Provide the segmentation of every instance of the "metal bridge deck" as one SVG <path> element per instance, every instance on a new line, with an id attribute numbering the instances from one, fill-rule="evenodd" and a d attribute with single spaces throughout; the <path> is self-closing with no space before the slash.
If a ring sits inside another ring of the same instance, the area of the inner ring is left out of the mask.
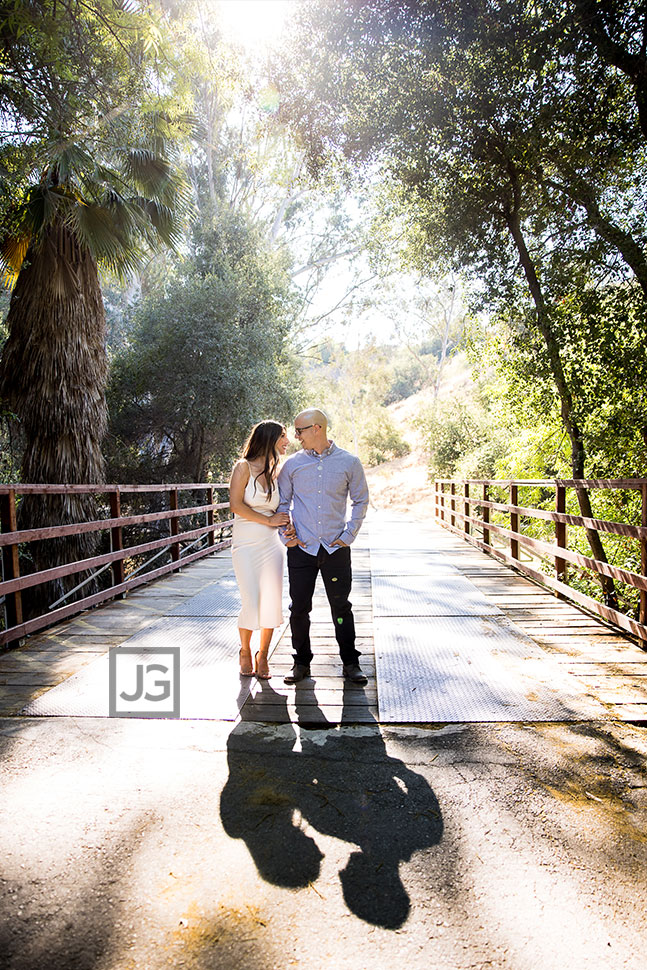
<path id="1" fill-rule="evenodd" d="M 120 645 L 131 648 L 181 646 L 181 717 L 319 724 L 381 722 L 398 723 L 436 723 L 478 721 L 562 721 L 647 718 L 647 656 L 631 641 L 437 527 L 379 513 L 373 516 L 353 549 L 353 601 L 362 666 L 370 679 L 365 689 L 344 684 L 325 595 L 318 585 L 312 617 L 313 650 L 312 678 L 290 688 L 282 680 L 292 663 L 289 626 L 278 630 L 271 658 L 272 680 L 263 683 L 237 676 L 237 593 L 228 553 L 214 556 L 101 609 L 89 612 L 27 641 L 23 647 L 0 657 L 0 712 L 35 715 L 108 716 L 108 647 Z"/>

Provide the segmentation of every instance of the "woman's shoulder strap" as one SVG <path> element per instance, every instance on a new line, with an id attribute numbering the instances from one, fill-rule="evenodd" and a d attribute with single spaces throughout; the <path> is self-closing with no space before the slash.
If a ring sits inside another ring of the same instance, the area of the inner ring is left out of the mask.
<path id="1" fill-rule="evenodd" d="M 234 471 L 240 471 L 246 477 L 246 481 L 249 480 L 251 473 L 251 468 L 248 461 L 244 458 L 239 458 L 236 462 L 234 466 Z"/>

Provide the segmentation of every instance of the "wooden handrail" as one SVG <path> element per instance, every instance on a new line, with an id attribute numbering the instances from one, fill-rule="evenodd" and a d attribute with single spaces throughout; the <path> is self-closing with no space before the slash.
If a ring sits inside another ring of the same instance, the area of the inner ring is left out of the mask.
<path id="1" fill-rule="evenodd" d="M 503 488 L 507 488 L 512 485 L 527 487 L 553 487 L 562 486 L 572 488 L 604 488 L 639 489 L 647 482 L 646 478 L 627 478 L 625 479 L 534 479 L 530 480 L 522 479 L 465 479 L 461 480 L 451 479 L 436 479 L 435 482 L 441 484 L 459 484 L 499 486 Z"/>
<path id="2" fill-rule="evenodd" d="M 566 598 L 575 601 L 614 625 L 638 637 L 647 649 L 647 478 L 597 479 L 507 480 L 484 479 L 459 481 L 448 479 L 436 479 L 434 513 L 439 524 L 497 558 L 547 586 Z M 617 489 L 636 490 L 642 495 L 641 525 L 592 518 L 564 512 L 566 489 Z M 611 564 L 569 549 L 567 543 L 567 525 L 640 540 L 642 573 Z M 567 585 L 566 563 L 570 563 L 598 575 L 614 579 L 638 590 L 640 594 L 640 617 L 639 621 Z M 553 487 L 556 493 L 555 512 L 518 503 L 518 488 Z M 555 535 L 553 543 L 524 533 L 519 521 L 522 517 L 553 523 Z M 519 546 L 553 563 L 555 576 L 538 571 L 519 559 Z M 455 504 L 456 496 L 462 497 L 465 513 L 452 510 L 452 521 L 447 520 L 444 497 L 450 493 Z M 492 488 L 508 490 L 510 502 L 491 501 L 490 492 Z M 510 528 L 491 522 L 492 510 L 510 516 Z M 509 552 L 495 547 L 491 541 L 491 534 L 509 541 Z M 469 490 L 474 485 L 481 485 L 481 498 Z M 481 509 L 481 516 L 474 514 L 474 509 Z M 481 540 L 474 531 L 482 532 Z"/>
<path id="3" fill-rule="evenodd" d="M 556 512 L 524 506 L 493 502 L 477 499 L 473 503 L 483 508 L 508 513 L 513 512 L 523 516 L 576 526 L 580 526 L 623 536 L 635 538 L 647 538 L 647 528 L 642 526 L 633 526 L 628 524 L 590 518 L 566 513 Z"/>
<path id="4" fill-rule="evenodd" d="M 119 594 L 127 592 L 177 569 L 189 563 L 231 545 L 229 540 L 187 556 L 178 563 L 172 562 L 149 572 L 126 581 L 118 586 L 113 586 L 110 590 L 95 594 L 61 608 L 52 611 L 45 616 L 37 617 L 3 632 L 0 636 L 0 643 L 14 642 L 22 637 L 54 624 L 63 619 L 114 598 Z"/>
<path id="5" fill-rule="evenodd" d="M 138 484 L 125 485 L 121 484 L 24 484 L 20 483 L 10 484 L 0 483 L 0 494 L 8 494 L 12 491 L 16 494 L 105 494 L 116 491 L 122 494 L 141 492 L 167 492 L 172 488 L 182 491 L 186 490 L 229 489 L 228 483 L 194 483 Z"/>
<path id="6" fill-rule="evenodd" d="M 205 505 L 166 511 L 113 518 L 102 520 L 92 520 L 88 522 L 71 524 L 66 526 L 52 526 L 39 529 L 25 530 L 8 533 L 0 533 L 0 546 L 82 534 L 132 525 L 145 524 L 156 521 L 175 520 L 189 515 L 229 508 L 229 503 L 220 503 L 215 505 Z"/>
<path id="7" fill-rule="evenodd" d="M 0 583 L 0 595 L 5 595 L 19 589 L 25 589 L 36 585 L 79 572 L 84 572 L 137 555 L 170 546 L 169 537 L 164 538 L 140 544 L 90 558 L 51 568 Z M 178 534 L 177 539 L 187 541 L 229 527 L 233 524 L 233 519 L 216 523 L 215 531 L 208 525 L 191 531 Z"/>
<path id="8" fill-rule="evenodd" d="M 229 546 L 232 541 L 221 534 L 233 525 L 232 517 L 218 522 L 214 513 L 229 509 L 229 502 L 214 502 L 215 492 L 229 488 L 228 483 L 173 483 L 149 485 L 5 485 L 0 485 L 0 553 L 3 557 L 5 579 L 0 584 L 0 595 L 5 601 L 5 628 L 0 630 L 0 645 L 17 643 L 21 637 L 110 599 L 123 596 L 126 592 L 199 558 Z M 66 494 L 105 496 L 105 506 L 110 509 L 110 518 L 21 530 L 17 526 L 15 510 L 21 495 L 62 495 Z M 78 573 L 84 573 L 108 565 L 112 567 L 112 583 L 108 588 L 25 621 L 22 614 L 22 592 L 38 585 Z M 57 565 L 40 571 L 20 575 L 19 552 L 31 544 L 65 536 L 110 532 L 110 552 Z M 121 511 L 121 499 L 130 493 L 156 493 L 169 496 L 170 508 L 134 515 L 113 514 Z M 167 547 L 172 554 L 171 562 L 141 575 L 124 575 L 124 564 L 127 559 Z M 123 541 L 123 527 L 170 522 L 169 534 L 151 541 L 129 545 Z M 179 508 L 178 492 L 207 491 L 207 500 L 204 504 Z M 196 515 L 205 517 L 205 525 L 180 532 L 180 519 Z M 206 536 L 206 545 L 194 553 L 182 555 L 182 544 Z M 220 534 L 220 541 L 216 541 L 216 533 Z"/>
<path id="9" fill-rule="evenodd" d="M 572 551 L 565 547 L 560 547 L 559 556 L 569 562 L 592 570 L 638 588 L 647 590 L 647 577 L 597 560 Z M 539 539 L 528 536 L 523 533 L 490 523 L 488 527 L 489 531 L 493 532 L 543 556 L 547 559 L 553 559 L 558 551 L 555 545 Z M 481 526 L 483 521 L 473 516 L 466 516 L 456 512 L 456 517 L 469 524 Z"/>

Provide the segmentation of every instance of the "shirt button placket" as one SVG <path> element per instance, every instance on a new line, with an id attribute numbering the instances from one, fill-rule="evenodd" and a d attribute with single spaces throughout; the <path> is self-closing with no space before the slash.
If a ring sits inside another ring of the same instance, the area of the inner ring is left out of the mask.
<path id="1" fill-rule="evenodd" d="M 318 482 L 319 486 L 323 485 L 322 484 L 322 474 L 323 466 L 320 460 L 318 467 Z M 319 539 L 322 540 L 321 529 L 322 522 L 318 519 L 319 535 Z M 321 513 L 321 503 L 318 503 L 318 509 L 320 515 Z M 322 488 L 320 487 L 318 489 L 318 494 L 321 495 Z"/>

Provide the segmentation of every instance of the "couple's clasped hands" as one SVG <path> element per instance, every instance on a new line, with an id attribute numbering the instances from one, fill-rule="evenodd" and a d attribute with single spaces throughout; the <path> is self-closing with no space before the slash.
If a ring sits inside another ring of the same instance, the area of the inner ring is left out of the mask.
<path id="1" fill-rule="evenodd" d="M 297 546 L 305 547 L 305 543 L 298 539 L 296 531 L 287 513 L 280 513 L 276 512 L 269 519 L 270 524 L 275 527 L 286 527 L 284 533 L 286 541 L 286 546 L 289 548 Z M 348 545 L 338 538 L 331 544 L 334 546 L 345 547 Z"/>
<path id="2" fill-rule="evenodd" d="M 268 520 L 270 525 L 279 529 L 283 526 L 286 526 L 285 532 L 286 546 L 301 546 L 305 544 L 297 538 L 296 530 L 294 527 L 287 512 L 275 512 L 274 515 L 270 515 Z"/>
<path id="3" fill-rule="evenodd" d="M 297 537 L 295 528 L 288 514 L 276 512 L 269 519 L 269 524 L 273 527 L 285 527 L 286 546 L 290 547 L 298 545 L 305 545 Z"/>
<path id="4" fill-rule="evenodd" d="M 286 525 L 285 533 L 286 545 L 289 548 L 296 546 L 300 546 L 302 547 L 305 545 L 302 541 L 298 539 L 294 525 L 287 514 L 283 517 L 287 520 L 281 525 Z"/>

